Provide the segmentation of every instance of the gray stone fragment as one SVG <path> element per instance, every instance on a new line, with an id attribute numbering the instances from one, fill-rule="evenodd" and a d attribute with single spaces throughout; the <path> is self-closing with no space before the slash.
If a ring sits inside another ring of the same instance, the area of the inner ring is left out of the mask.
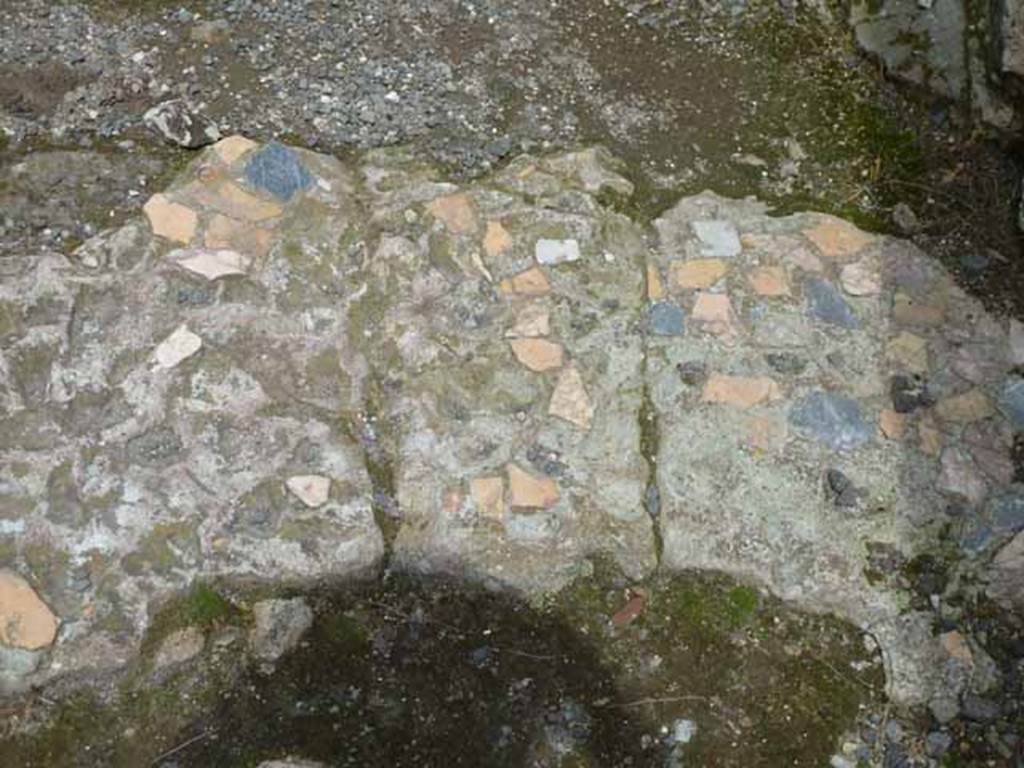
<path id="1" fill-rule="evenodd" d="M 295 151 L 277 142 L 271 142 L 251 156 L 246 166 L 245 175 L 248 182 L 254 186 L 264 190 L 284 201 L 290 200 L 295 193 L 312 185 L 313 177 L 304 166 Z"/>
<path id="2" fill-rule="evenodd" d="M 962 711 L 965 718 L 978 722 L 990 722 L 998 718 L 1002 712 L 999 703 L 991 699 L 973 694 L 968 694 L 963 697 L 962 704 Z"/>
<path id="3" fill-rule="evenodd" d="M 1018 533 L 1010 542 L 1000 549 L 992 561 L 990 581 L 988 589 L 989 594 L 1009 609 L 1024 613 L 1024 533 Z"/>
<path id="4" fill-rule="evenodd" d="M 988 512 L 993 528 L 998 532 L 1011 532 L 1015 533 L 1024 529 L 1024 486 L 1016 485 L 995 497 L 988 504 Z"/>
<path id="5" fill-rule="evenodd" d="M 672 302 L 662 301 L 651 304 L 648 314 L 650 327 L 653 334 L 661 336 L 681 336 L 684 331 L 684 312 L 679 306 Z"/>
<path id="6" fill-rule="evenodd" d="M 919 225 L 919 221 L 913 210 L 905 203 L 899 203 L 894 208 L 892 212 L 892 218 L 894 223 L 900 232 L 905 235 L 910 235 L 917 231 Z"/>
<path id="7" fill-rule="evenodd" d="M 1011 378 L 1004 383 L 999 403 L 1002 411 L 1014 424 L 1018 428 L 1024 428 L 1024 378 Z"/>
<path id="8" fill-rule="evenodd" d="M 834 450 L 846 451 L 859 447 L 871 439 L 873 432 L 871 427 L 864 419 L 859 405 L 856 401 L 841 395 L 822 392 L 813 392 L 800 400 L 794 405 L 789 415 L 789 421 L 798 430 L 807 436 L 826 444 Z"/>
<path id="9" fill-rule="evenodd" d="M 980 504 L 984 499 L 988 491 L 988 484 L 968 454 L 959 448 L 948 447 L 942 450 L 940 461 L 941 470 L 936 482 L 936 488 L 941 491 L 952 495 L 962 497 L 974 504 Z"/>
<path id="10" fill-rule="evenodd" d="M 960 537 L 960 546 L 967 554 L 976 555 L 986 550 L 993 540 L 994 532 L 991 525 L 977 516 L 972 516 L 965 524 Z"/>
<path id="11" fill-rule="evenodd" d="M 174 431 L 167 427 L 160 427 L 137 436 L 129 440 L 126 446 L 126 456 L 131 463 L 149 466 L 159 466 L 167 463 L 179 455 L 183 449 L 180 439 Z"/>
<path id="12" fill-rule="evenodd" d="M 562 460 L 559 452 L 546 447 L 536 442 L 527 449 L 527 460 L 543 474 L 551 477 L 560 478 L 566 473 L 568 467 Z"/>
<path id="13" fill-rule="evenodd" d="M 925 86 L 947 97 L 956 98 L 960 97 L 967 81 L 968 65 L 965 54 L 966 16 L 962 0 L 933 0 L 928 11 L 922 11 L 918 0 L 885 0 L 881 3 L 855 3 L 851 6 L 850 21 L 860 47 L 882 60 L 887 71 L 897 78 Z"/>
<path id="14" fill-rule="evenodd" d="M 323 763 L 296 758 L 289 757 L 282 759 L 266 761 L 259 764 L 258 768 L 325 768 Z"/>
<path id="15" fill-rule="evenodd" d="M 855 329 L 859 327 L 859 321 L 852 309 L 832 284 L 825 280 L 817 278 L 808 281 L 805 287 L 805 294 L 808 305 L 808 313 L 813 317 L 829 324 L 848 329 Z"/>
<path id="16" fill-rule="evenodd" d="M 657 520 L 660 516 L 661 503 L 660 498 L 660 492 L 656 483 L 650 483 L 647 487 L 644 498 L 644 507 L 648 514 L 653 520 Z"/>
<path id="17" fill-rule="evenodd" d="M 741 253 L 742 248 L 736 228 L 732 222 L 723 220 L 698 220 L 691 223 L 694 233 L 700 241 L 700 251 L 703 256 L 712 257 L 734 257 Z"/>
<path id="18" fill-rule="evenodd" d="M 162 641 L 154 659 L 154 667 L 158 669 L 179 664 L 192 659 L 202 651 L 205 643 L 204 633 L 197 627 L 187 627 L 170 634 Z"/>
<path id="19" fill-rule="evenodd" d="M 807 361 L 795 354 L 784 352 L 779 353 L 766 353 L 765 359 L 769 366 L 779 373 L 786 375 L 799 375 L 807 368 Z"/>
<path id="20" fill-rule="evenodd" d="M 944 725 L 952 721 L 958 716 L 960 708 L 956 699 L 950 696 L 941 696 L 932 700 L 929 705 L 929 709 L 932 715 L 938 723 Z"/>
<path id="21" fill-rule="evenodd" d="M 932 757 L 939 757 L 946 753 L 952 745 L 952 738 L 948 733 L 939 731 L 933 731 L 926 736 L 925 744 L 928 755 Z"/>
<path id="22" fill-rule="evenodd" d="M 292 599 L 272 599 L 259 602 L 253 606 L 254 626 L 249 637 L 255 655 L 266 661 L 275 661 L 298 645 L 305 632 L 313 625 L 313 612 L 302 598 Z"/>
<path id="23" fill-rule="evenodd" d="M 858 507 L 864 495 L 842 471 L 833 468 L 826 471 L 826 488 L 835 506 L 840 508 L 849 509 Z"/>
<path id="24" fill-rule="evenodd" d="M 885 745 L 883 760 L 882 764 L 883 768 L 912 768 L 913 764 L 902 745 L 892 741 L 888 741 Z"/>
<path id="25" fill-rule="evenodd" d="M 677 364 L 677 370 L 683 382 L 690 386 L 701 386 L 707 380 L 707 367 L 704 362 L 691 360 Z"/>
<path id="26" fill-rule="evenodd" d="M 25 679 L 35 671 L 42 657 L 42 652 L 38 651 L 12 647 L 0 644 L 0 695 L 12 693 L 22 690 L 25 686 Z"/>
<path id="27" fill-rule="evenodd" d="M 898 413 L 910 413 L 919 408 L 932 406 L 935 402 L 935 398 L 929 391 L 926 381 L 918 376 L 895 375 L 890 381 L 890 393 L 894 410 Z"/>
<path id="28" fill-rule="evenodd" d="M 147 111 L 143 117 L 146 126 L 163 137 L 167 141 L 187 149 L 197 149 L 220 140 L 220 132 L 216 125 L 208 118 L 191 110 L 182 99 L 174 99 L 162 103 Z"/>

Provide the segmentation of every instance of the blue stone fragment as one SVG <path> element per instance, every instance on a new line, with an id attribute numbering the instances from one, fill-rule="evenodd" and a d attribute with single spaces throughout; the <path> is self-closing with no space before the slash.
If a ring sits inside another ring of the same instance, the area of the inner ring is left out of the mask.
<path id="1" fill-rule="evenodd" d="M 1024 486 L 1015 486 L 1008 491 L 992 499 L 989 503 L 989 513 L 993 528 L 998 532 L 1002 533 L 1006 532 L 1015 533 L 1024 529 Z"/>
<path id="2" fill-rule="evenodd" d="M 1003 412 L 1013 423 L 1016 428 L 1024 428 L 1024 378 L 1011 378 L 1004 384 L 1000 399 L 1000 407 Z"/>
<path id="3" fill-rule="evenodd" d="M 290 200 L 295 193 L 310 186 L 314 179 L 302 164 L 297 154 L 291 149 L 277 142 L 271 142 L 253 155 L 246 165 L 245 174 L 247 181 L 253 186 L 264 190 L 284 201 Z"/>
<path id="4" fill-rule="evenodd" d="M 684 312 L 679 306 L 671 302 L 662 301 L 652 304 L 649 309 L 649 322 L 652 333 L 661 336 L 678 336 L 684 333 Z"/>
<path id="5" fill-rule="evenodd" d="M 808 280 L 805 286 L 805 293 L 808 303 L 808 313 L 814 317 L 830 324 L 849 329 L 859 328 L 859 321 L 852 309 L 832 284 L 825 280 L 818 278 Z"/>
<path id="6" fill-rule="evenodd" d="M 993 539 L 993 531 L 990 525 L 978 518 L 973 518 L 967 522 L 960 536 L 960 547 L 966 553 L 972 556 L 980 554 L 988 548 Z"/>
<path id="7" fill-rule="evenodd" d="M 820 391 L 811 393 L 797 402 L 790 411 L 789 421 L 800 432 L 829 446 L 834 450 L 846 451 L 856 448 L 870 440 L 873 435 L 873 428 L 864 420 L 859 404 L 854 400 L 844 396 Z"/>

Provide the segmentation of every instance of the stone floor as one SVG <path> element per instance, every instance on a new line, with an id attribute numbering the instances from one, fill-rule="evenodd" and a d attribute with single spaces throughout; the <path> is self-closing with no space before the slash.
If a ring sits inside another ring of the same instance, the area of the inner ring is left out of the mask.
<path id="1" fill-rule="evenodd" d="M 122 664 L 136 653 L 153 607 L 200 576 L 295 580 L 366 575 L 381 567 L 458 573 L 539 596 L 589 572 L 592 557 L 606 554 L 632 579 L 660 568 L 726 571 L 812 611 L 832 612 L 861 626 L 885 650 L 890 695 L 899 704 L 935 703 L 958 693 L 971 673 L 948 636 L 934 634 L 929 613 L 914 609 L 898 576 L 900 567 L 922 553 L 947 552 L 982 563 L 1017 534 L 999 557 L 1019 570 L 1024 496 L 1011 456 L 1014 431 L 1024 427 L 1024 329 L 987 313 L 917 248 L 818 213 L 772 218 L 761 204 L 703 194 L 681 200 L 652 224 L 632 220 L 608 203 L 633 191 L 602 150 L 516 160 L 488 178 L 458 187 L 403 150 L 370 152 L 351 165 L 307 151 L 230 136 L 205 151 L 168 189 L 148 200 L 144 218 L 86 242 L 71 258 L 48 252 L 0 262 L 0 649 L 7 686 L 38 682 L 73 671 Z"/>

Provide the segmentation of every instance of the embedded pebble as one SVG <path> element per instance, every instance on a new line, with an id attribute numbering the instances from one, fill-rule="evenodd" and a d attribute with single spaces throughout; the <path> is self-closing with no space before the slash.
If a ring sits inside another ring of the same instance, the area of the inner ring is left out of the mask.
<path id="1" fill-rule="evenodd" d="M 736 227 L 731 221 L 723 220 L 697 220 L 692 223 L 693 232 L 700 242 L 700 251 L 703 256 L 710 257 L 733 257 L 739 255 L 742 251 L 742 247 Z"/>
<path id="2" fill-rule="evenodd" d="M 580 259 L 580 249 L 578 241 L 574 239 L 559 240 L 542 238 L 537 241 L 535 248 L 535 258 L 540 265 L 555 265 L 568 262 L 574 262 Z"/>
<path id="3" fill-rule="evenodd" d="M 1017 428 L 1024 428 L 1024 378 L 1011 378 L 1006 381 L 1002 389 L 999 404 L 1001 409 Z"/>
<path id="4" fill-rule="evenodd" d="M 881 280 L 877 265 L 867 259 L 843 266 L 840 275 L 840 281 L 844 291 L 853 296 L 866 296 L 877 295 L 881 290 Z"/>
<path id="5" fill-rule="evenodd" d="M 897 375 L 891 378 L 890 387 L 890 395 L 893 405 L 893 409 L 900 414 L 910 413 L 918 409 L 933 406 L 936 399 L 931 395 L 926 381 L 920 377 L 901 375 Z"/>
<path id="6" fill-rule="evenodd" d="M 310 508 L 317 508 L 327 503 L 330 491 L 330 478 L 320 475 L 297 475 L 289 478 L 286 482 L 287 489 L 306 506 Z"/>
<path id="7" fill-rule="evenodd" d="M 173 201 L 164 194 L 156 194 L 147 202 L 143 208 L 154 234 L 175 242 L 186 244 L 191 241 L 197 228 L 198 220 L 197 214 L 189 207 Z"/>
<path id="8" fill-rule="evenodd" d="M 647 312 L 652 333 L 661 336 L 681 336 L 684 331 L 684 312 L 676 303 L 662 301 L 652 304 Z"/>
<path id="9" fill-rule="evenodd" d="M 58 626 L 57 618 L 26 580 L 12 571 L 0 570 L 0 643 L 21 649 L 35 650 L 47 647 L 54 642 Z"/>
<path id="10" fill-rule="evenodd" d="M 174 99 L 163 102 L 147 111 L 143 116 L 143 121 L 147 127 L 160 135 L 168 142 L 187 149 L 196 149 L 220 140 L 220 131 L 212 120 L 193 110 L 181 99 Z"/>
<path id="11" fill-rule="evenodd" d="M 558 380 L 551 398 L 548 413 L 553 416 L 566 420 L 585 430 L 589 428 L 594 414 L 594 407 L 585 388 L 582 377 L 575 366 L 571 365 L 564 369 Z"/>
<path id="12" fill-rule="evenodd" d="M 856 448 L 871 440 L 873 431 L 864 419 L 859 405 L 856 401 L 842 395 L 822 392 L 813 392 L 795 403 L 789 415 L 790 423 L 799 431 L 839 451 L 848 451 Z"/>
<path id="13" fill-rule="evenodd" d="M 314 619 L 313 611 L 302 597 L 289 599 L 269 599 L 258 602 L 252 607 L 253 626 L 250 632 L 250 642 L 254 654 L 263 661 L 274 662 L 296 647 L 308 630 L 312 627 Z"/>
<path id="14" fill-rule="evenodd" d="M 161 368 L 168 369 L 173 368 L 186 359 L 197 353 L 202 348 L 202 339 L 183 325 L 178 328 L 156 348 L 154 355 L 157 365 Z"/>
<path id="15" fill-rule="evenodd" d="M 312 186 L 314 179 L 302 163 L 295 150 L 277 142 L 270 142 L 249 157 L 245 170 L 246 180 L 255 187 L 268 192 L 282 201 L 289 201 L 295 193 Z"/>
<path id="16" fill-rule="evenodd" d="M 212 282 L 221 278 L 231 276 L 245 275 L 252 261 L 248 256 L 229 250 L 213 250 L 199 249 L 184 251 L 173 251 L 168 256 L 169 260 L 181 267 Z"/>
<path id="17" fill-rule="evenodd" d="M 822 279 L 814 278 L 805 283 L 805 294 L 808 304 L 808 312 L 815 318 L 824 322 L 846 329 L 855 329 L 859 327 L 860 323 L 855 313 L 831 283 Z"/>

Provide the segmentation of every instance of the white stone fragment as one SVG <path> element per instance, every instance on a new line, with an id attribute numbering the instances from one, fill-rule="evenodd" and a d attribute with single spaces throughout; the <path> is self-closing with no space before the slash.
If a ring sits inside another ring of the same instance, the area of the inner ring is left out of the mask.
<path id="1" fill-rule="evenodd" d="M 535 248 L 535 256 L 538 263 L 544 265 L 554 265 L 566 262 L 575 262 L 581 258 L 578 240 L 572 239 L 559 240 L 542 238 L 537 241 Z"/>
<path id="2" fill-rule="evenodd" d="M 736 227 L 732 222 L 725 220 L 697 220 L 692 222 L 693 232 L 700 241 L 700 249 L 701 255 L 709 257 L 734 257 L 741 253 L 742 247 Z"/>
<path id="3" fill-rule="evenodd" d="M 686 719 L 678 719 L 673 723 L 672 738 L 673 742 L 677 744 L 685 744 L 690 742 L 697 732 L 697 726 L 694 721 Z"/>
<path id="4" fill-rule="evenodd" d="M 186 326 L 182 325 L 156 347 L 155 354 L 155 360 L 159 368 L 170 369 L 176 366 L 199 351 L 202 346 L 202 339 L 197 335 L 189 330 Z"/>
<path id="5" fill-rule="evenodd" d="M 287 489 L 309 508 L 316 508 L 322 506 L 328 501 L 330 488 L 330 479 L 320 475 L 300 475 L 290 477 L 286 482 Z"/>
<path id="6" fill-rule="evenodd" d="M 211 281 L 227 276 L 238 275 L 245 275 L 251 264 L 251 258 L 243 254 L 230 250 L 214 250 L 199 249 L 195 250 L 180 250 L 172 252 L 169 257 L 182 267 Z"/>
<path id="7" fill-rule="evenodd" d="M 844 266 L 841 271 L 840 278 L 843 289 L 852 296 L 864 296 L 877 295 L 881 290 L 881 277 L 877 265 L 871 261 L 866 259 Z"/>

